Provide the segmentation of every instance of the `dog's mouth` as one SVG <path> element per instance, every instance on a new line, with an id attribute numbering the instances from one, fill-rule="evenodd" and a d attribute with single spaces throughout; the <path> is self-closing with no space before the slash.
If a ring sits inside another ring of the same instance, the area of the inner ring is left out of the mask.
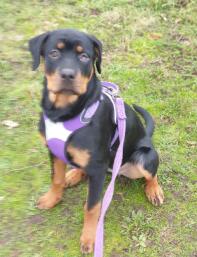
<path id="1" fill-rule="evenodd" d="M 90 79 L 86 77 L 81 75 L 76 76 L 76 78 L 72 80 L 68 81 L 67 79 L 62 79 L 59 74 L 60 73 L 55 72 L 54 74 L 50 75 L 46 74 L 47 82 L 47 86 L 49 93 L 53 94 L 54 96 L 57 95 L 62 95 L 79 96 L 83 94 L 87 91 L 87 85 L 89 80 Z"/>
<path id="2" fill-rule="evenodd" d="M 80 95 L 79 92 L 78 92 L 74 89 L 68 88 L 70 89 L 64 88 L 60 88 L 62 89 L 55 90 L 49 89 L 49 93 L 50 92 L 56 95 L 59 94 L 76 95 Z"/>

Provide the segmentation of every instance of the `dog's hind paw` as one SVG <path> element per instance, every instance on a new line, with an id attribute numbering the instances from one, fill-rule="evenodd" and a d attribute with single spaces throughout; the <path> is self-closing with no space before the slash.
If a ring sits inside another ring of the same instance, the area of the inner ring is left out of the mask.
<path id="1" fill-rule="evenodd" d="M 153 178 L 153 179 L 149 181 L 148 180 L 145 188 L 145 192 L 148 199 L 153 205 L 158 206 L 162 205 L 164 201 L 164 194 L 162 189 L 158 183 L 157 178 L 157 177 Z"/>
<path id="2" fill-rule="evenodd" d="M 79 168 L 77 169 L 72 169 L 67 172 L 66 171 L 65 180 L 65 188 L 70 187 L 77 185 L 80 181 L 84 180 L 86 176 L 84 172 L 80 169 Z"/>

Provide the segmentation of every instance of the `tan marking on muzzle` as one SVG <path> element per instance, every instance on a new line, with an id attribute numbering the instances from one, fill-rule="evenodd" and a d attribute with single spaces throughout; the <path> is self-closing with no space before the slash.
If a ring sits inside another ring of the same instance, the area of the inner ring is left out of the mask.
<path id="1" fill-rule="evenodd" d="M 74 103 L 78 98 L 79 97 L 78 95 L 66 94 L 66 92 L 55 93 L 60 89 L 60 88 L 62 81 L 62 80 L 58 72 L 56 71 L 55 73 L 51 74 L 46 74 L 47 82 L 47 87 L 49 91 L 49 97 L 50 101 L 54 104 L 56 108 L 61 108 L 65 107 L 70 104 Z"/>
<path id="2" fill-rule="evenodd" d="M 92 68 L 90 76 L 88 77 L 85 76 L 80 73 L 77 74 L 76 79 L 76 84 L 79 85 L 79 94 L 83 94 L 86 93 L 88 84 L 92 77 L 94 72 L 94 69 Z"/>
<path id="3" fill-rule="evenodd" d="M 62 88 L 61 84 L 63 83 L 60 75 L 58 71 L 53 72 L 55 73 L 49 74 L 45 73 L 47 80 L 47 87 L 49 91 L 49 97 L 50 101 L 54 104 L 56 108 L 62 108 L 77 101 L 78 97 L 81 95 L 86 93 L 87 89 L 88 82 L 90 81 L 94 72 L 94 70 L 92 67 L 91 73 L 89 77 L 83 76 L 79 71 L 75 78 L 73 84 L 73 89 L 78 93 L 76 94 L 72 94 L 64 92 L 57 93 L 59 89 Z"/>
<path id="4" fill-rule="evenodd" d="M 59 90 L 59 88 L 62 82 L 62 80 L 59 73 L 56 70 L 54 73 L 50 74 L 46 74 L 47 82 L 47 88 L 52 91 L 54 92 Z"/>
<path id="5" fill-rule="evenodd" d="M 73 103 L 78 99 L 78 95 L 69 95 L 62 93 L 56 93 L 56 94 L 50 91 L 49 92 L 49 97 L 50 101 L 54 104 L 56 108 L 63 108 L 68 105 Z"/>

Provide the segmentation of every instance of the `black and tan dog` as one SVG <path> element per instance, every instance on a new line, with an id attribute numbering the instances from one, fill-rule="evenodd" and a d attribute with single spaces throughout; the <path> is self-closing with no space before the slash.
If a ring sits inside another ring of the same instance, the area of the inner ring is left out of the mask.
<path id="1" fill-rule="evenodd" d="M 67 30 L 58 30 L 45 33 L 30 40 L 29 47 L 33 57 L 33 70 L 37 69 L 40 63 L 40 57 L 43 57 L 45 72 L 44 86 L 41 104 L 44 112 L 49 118 L 53 122 L 65 121 L 76 116 L 82 109 L 100 99 L 101 91 L 101 84 L 96 75 L 96 70 L 101 74 L 101 67 L 102 47 L 101 42 L 94 37 L 78 31 L 66 29 Z M 81 252 L 86 253 L 92 252 L 93 248 L 97 223 L 99 217 L 101 204 L 101 195 L 106 172 L 111 165 L 118 146 L 118 139 L 110 151 L 110 143 L 115 131 L 116 127 L 113 121 L 113 108 L 109 99 L 105 95 L 92 119 L 88 125 L 74 133 L 67 143 L 66 153 L 71 163 L 78 167 L 69 171 L 65 174 L 66 164 L 51 153 L 50 154 L 52 162 L 52 184 L 50 190 L 38 200 L 38 208 L 43 209 L 48 209 L 53 207 L 61 200 L 64 188 L 78 184 L 86 176 L 89 182 L 89 190 L 87 200 L 84 209 L 85 210 L 84 225 L 81 237 Z M 121 174 L 133 179 L 144 177 L 146 182 L 145 192 L 149 200 L 155 205 L 162 205 L 164 198 L 162 190 L 158 183 L 156 174 L 159 162 L 158 155 L 153 146 L 151 139 L 154 128 L 154 123 L 149 113 L 140 107 L 134 105 L 134 109 L 125 104 L 127 119 L 123 161 L 120 173 Z M 45 124 L 41 113 L 39 128 L 42 138 L 45 138 Z M 137 111 L 144 118 L 146 125 L 146 129 L 142 124 L 136 112 Z"/>

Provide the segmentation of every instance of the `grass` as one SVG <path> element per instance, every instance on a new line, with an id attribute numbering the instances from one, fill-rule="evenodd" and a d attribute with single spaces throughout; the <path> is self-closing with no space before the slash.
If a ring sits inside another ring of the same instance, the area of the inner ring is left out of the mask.
<path id="1" fill-rule="evenodd" d="M 49 164 L 46 149 L 42 146 L 37 131 L 38 114 L 40 110 L 39 102 L 42 85 L 42 71 L 31 72 L 31 57 L 27 50 L 27 43 L 30 38 L 42 32 L 58 28 L 76 28 L 95 35 L 102 41 L 104 46 L 102 79 L 118 83 L 122 90 L 122 95 L 127 103 L 137 103 L 146 108 L 152 113 L 156 122 L 156 130 L 154 136 L 155 145 L 160 154 L 161 163 L 159 171 L 159 178 L 165 192 L 166 201 L 162 207 L 156 209 L 147 200 L 143 191 L 143 181 L 130 181 L 121 178 L 117 179 L 115 196 L 105 220 L 105 257 L 192 257 L 197 256 L 196 231 L 196 161 L 196 107 L 195 102 L 197 95 L 197 20 L 196 16 L 197 8 L 195 1 L 151 0 L 139 0 L 135 1 L 117 0 L 79 1 L 75 0 L 41 1 L 35 0 L 29 1 L 23 0 L 14 2 L 5 0 L 0 2 L 0 31 L 1 51 L 0 66 L 1 70 L 0 81 L 0 121 L 9 119 L 19 123 L 18 127 L 10 130 L 0 123 L 0 178 L 0 257 L 80 257 L 79 240 L 83 218 L 83 204 L 86 197 L 86 185 L 82 184 L 65 192 L 63 201 L 54 209 L 47 211 L 41 211 L 35 208 L 36 199 L 49 188 L 50 180 Z M 106 183 L 110 180 L 108 176 Z"/>

